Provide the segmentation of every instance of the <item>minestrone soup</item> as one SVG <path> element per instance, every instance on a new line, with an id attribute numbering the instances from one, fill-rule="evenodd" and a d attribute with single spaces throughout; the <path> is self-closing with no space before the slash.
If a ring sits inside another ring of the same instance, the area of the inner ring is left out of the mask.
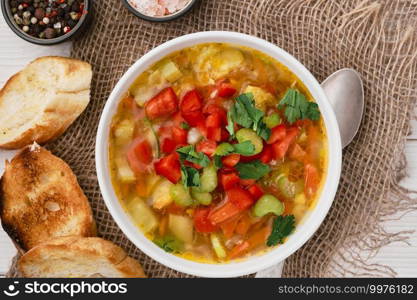
<path id="1" fill-rule="evenodd" d="M 146 236 L 165 251 L 196 261 L 216 263 L 240 259 L 262 252 L 284 242 L 317 199 L 327 168 L 327 149 L 326 134 L 318 106 L 300 80 L 284 66 L 272 58 L 253 49 L 228 44 L 210 43 L 187 48 L 165 57 L 140 75 L 121 101 L 112 122 L 109 148 L 112 181 L 118 197 L 133 220 Z"/>

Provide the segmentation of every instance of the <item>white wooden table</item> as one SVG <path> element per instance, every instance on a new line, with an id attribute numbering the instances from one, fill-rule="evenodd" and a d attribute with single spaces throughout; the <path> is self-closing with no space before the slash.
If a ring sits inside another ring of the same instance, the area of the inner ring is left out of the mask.
<path id="1" fill-rule="evenodd" d="M 46 47 L 33 45 L 22 40 L 14 35 L 5 23 L 2 15 L 0 18 L 0 88 L 4 84 L 9 77 L 18 71 L 34 58 L 45 55 L 56 55 L 69 56 L 71 44 L 67 43 L 55 46 L 50 46 Z M 401 243 L 394 243 L 383 248 L 371 261 L 391 266 L 397 272 L 399 277 L 417 277 L 417 231 L 410 235 L 409 244 Z M 413 134 L 409 136 L 406 148 L 406 152 L 408 163 L 408 177 L 402 182 L 403 186 L 412 189 L 417 189 L 417 122 L 413 122 Z M 12 257 L 15 255 L 16 251 L 8 236 L 0 229 L 0 276 L 4 275 L 8 270 Z M 395 221 L 387 222 L 385 225 L 388 231 L 417 230 L 417 210 Z M 4 158 L 11 158 L 15 152 L 0 151 L 0 174 L 3 172 Z"/>

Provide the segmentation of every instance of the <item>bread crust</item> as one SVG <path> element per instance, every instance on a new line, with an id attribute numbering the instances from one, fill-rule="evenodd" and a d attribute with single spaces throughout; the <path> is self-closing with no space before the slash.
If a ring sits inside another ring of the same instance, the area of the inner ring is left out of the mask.
<path id="1" fill-rule="evenodd" d="M 19 92 L 21 88 L 29 89 L 28 85 L 33 83 L 33 89 L 44 89 L 34 77 L 38 76 L 37 70 L 44 69 L 49 67 L 51 70 L 49 75 L 57 80 L 52 82 L 46 89 L 50 90 L 47 99 L 44 99 L 39 92 L 37 96 L 30 99 L 23 97 L 26 101 L 35 101 L 38 105 L 38 111 L 31 127 L 24 129 L 20 127 L 13 130 L 4 130 L 5 126 L 9 125 L 0 121 L 0 148 L 7 149 L 18 149 L 35 142 L 42 144 L 53 140 L 59 137 L 87 107 L 90 97 L 90 88 L 92 76 L 92 70 L 91 65 L 83 61 L 71 58 L 52 56 L 47 56 L 38 58 L 32 62 L 24 69 L 11 77 L 0 91 L 0 104 L 7 100 L 9 105 L 14 94 Z M 24 101 L 20 98 L 12 104 L 14 105 L 23 105 L 15 102 Z M 19 114 L 22 110 L 18 110 L 15 117 L 19 119 Z M 0 109 L 0 116 L 3 110 Z M 45 100 L 47 103 L 44 107 Z"/>
<path id="2" fill-rule="evenodd" d="M 5 172 L 0 181 L 0 215 L 3 228 L 22 250 L 27 250 L 53 237 L 70 235 L 89 236 L 96 236 L 96 227 L 88 200 L 81 189 L 73 172 L 65 162 L 37 144 L 25 148 L 10 162 L 6 162 Z"/>
<path id="3" fill-rule="evenodd" d="M 66 236 L 52 239 L 35 247 L 22 256 L 18 262 L 18 269 L 22 276 L 27 277 L 49 277 L 52 275 L 62 277 L 104 277 L 109 274 L 118 277 L 146 277 L 142 268 L 139 262 L 128 256 L 123 249 L 108 241 L 97 237 L 84 237 Z M 65 258 L 67 267 L 63 268 L 53 263 Z M 74 274 L 74 268 L 70 267 L 73 264 L 82 269 L 83 274 Z M 100 265 L 103 273 L 97 273 L 97 269 L 91 269 L 91 265 Z M 36 269 L 38 273 L 32 271 Z"/>

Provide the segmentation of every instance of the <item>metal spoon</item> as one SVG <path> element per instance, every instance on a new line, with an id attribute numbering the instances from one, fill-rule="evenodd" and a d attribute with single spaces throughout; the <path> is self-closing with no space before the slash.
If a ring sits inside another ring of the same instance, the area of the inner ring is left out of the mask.
<path id="1" fill-rule="evenodd" d="M 353 139 L 357 133 L 360 126 L 364 108 L 364 93 L 362 81 L 358 72 L 352 69 L 345 68 L 337 71 L 324 80 L 321 85 L 335 113 L 341 135 L 342 147 L 346 147 Z"/>

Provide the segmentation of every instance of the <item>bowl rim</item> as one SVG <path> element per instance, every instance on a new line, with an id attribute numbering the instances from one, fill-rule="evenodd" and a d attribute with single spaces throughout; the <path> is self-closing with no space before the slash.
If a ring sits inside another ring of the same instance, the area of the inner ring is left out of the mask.
<path id="1" fill-rule="evenodd" d="M 12 31 L 19 37 L 26 41 L 34 44 L 47 46 L 48 45 L 53 45 L 61 43 L 68 40 L 77 34 L 82 28 L 90 17 L 91 13 L 92 6 L 90 2 L 92 0 L 83 0 L 85 4 L 86 14 L 83 14 L 76 25 L 70 32 L 58 37 L 51 39 L 42 39 L 33 37 L 23 31 L 14 21 L 12 12 L 11 12 L 9 0 L 1 0 L 1 8 L 3 16 L 7 24 Z"/>
<path id="2" fill-rule="evenodd" d="M 181 36 L 164 43 L 145 54 L 131 66 L 114 87 L 106 103 L 101 116 L 96 137 L 96 171 L 103 198 L 112 216 L 120 228 L 130 241 L 144 253 L 160 263 L 166 266 L 181 272 L 197 276 L 210 277 L 232 277 L 250 274 L 274 265 L 282 261 L 301 247 L 315 232 L 323 221 L 331 206 L 338 187 L 341 169 L 342 150 L 339 130 L 335 115 L 323 90 L 313 75 L 294 57 L 279 47 L 262 39 L 237 32 L 221 31 L 208 31 L 189 34 Z M 111 121 L 120 99 L 136 78 L 140 74 L 150 66 L 172 52 L 198 44 L 212 42 L 221 42 L 249 47 L 262 52 L 276 59 L 290 69 L 304 84 L 318 104 L 323 117 L 328 139 L 328 167 L 325 181 L 315 207 L 307 213 L 303 220 L 285 243 L 265 253 L 252 256 L 243 260 L 220 264 L 211 264 L 192 261 L 165 252 L 144 236 L 142 232 L 134 225 L 132 220 L 121 205 L 114 191 L 110 177 L 108 162 L 108 140 Z"/>
<path id="3" fill-rule="evenodd" d="M 128 10 L 133 14 L 138 17 L 148 21 L 155 22 L 166 22 L 174 20 L 188 13 L 197 2 L 199 0 L 192 0 L 182 9 L 172 14 L 161 17 L 155 17 L 143 14 L 132 6 L 129 2 L 128 0 L 122 0 L 123 3 Z"/>

